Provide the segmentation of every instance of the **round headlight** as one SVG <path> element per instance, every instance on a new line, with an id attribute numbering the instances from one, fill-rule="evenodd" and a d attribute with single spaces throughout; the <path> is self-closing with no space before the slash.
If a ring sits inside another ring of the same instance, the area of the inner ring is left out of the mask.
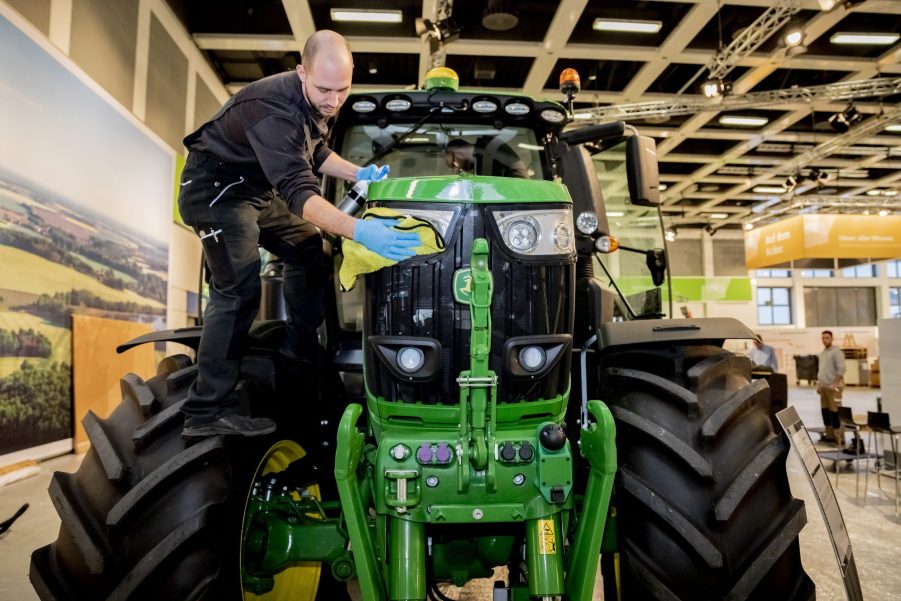
<path id="1" fill-rule="evenodd" d="M 560 223 L 555 227 L 553 240 L 555 245 L 560 251 L 568 251 L 572 249 L 573 235 L 570 226 L 565 223 Z"/>
<path id="2" fill-rule="evenodd" d="M 362 113 L 368 113 L 374 111 L 377 107 L 376 103 L 372 101 L 368 100 L 360 100 L 352 103 L 352 108 L 355 112 Z"/>
<path id="3" fill-rule="evenodd" d="M 411 106 L 411 100 L 404 98 L 396 98 L 388 101 L 385 105 L 386 109 L 393 112 L 399 112 L 408 110 Z"/>
<path id="4" fill-rule="evenodd" d="M 521 349 L 518 356 L 520 365 L 527 371 L 532 372 L 537 372 L 543 367 L 546 361 L 546 356 L 545 352 L 541 347 L 535 346 L 529 346 Z"/>
<path id="5" fill-rule="evenodd" d="M 590 235 L 596 232 L 599 224 L 598 217 L 593 211 L 583 211 L 578 216 L 576 220 L 576 228 L 583 234 Z"/>
<path id="6" fill-rule="evenodd" d="M 406 373 L 414 373 L 418 371 L 423 367 L 425 358 L 422 350 L 415 347 L 404 347 L 398 351 L 396 361 L 399 368 Z"/>
<path id="7" fill-rule="evenodd" d="M 516 251 L 525 253 L 531 251 L 537 245 L 539 233 L 537 224 L 532 220 L 521 219 L 515 221 L 508 226 L 505 233 L 505 238 L 509 247 Z"/>
<path id="8" fill-rule="evenodd" d="M 540 114 L 541 118 L 548 122 L 557 124 L 558 123 L 562 123 L 566 118 L 565 114 L 559 111 L 552 109 L 546 109 L 542 110 Z"/>

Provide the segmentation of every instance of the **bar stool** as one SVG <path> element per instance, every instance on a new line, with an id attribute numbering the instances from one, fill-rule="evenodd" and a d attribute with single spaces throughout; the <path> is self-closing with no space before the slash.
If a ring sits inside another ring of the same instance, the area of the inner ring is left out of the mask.
<path id="1" fill-rule="evenodd" d="M 880 434 L 888 435 L 894 460 L 895 515 L 899 513 L 899 459 L 898 454 L 899 442 L 898 438 L 901 434 L 901 427 L 891 426 L 889 413 L 868 411 L 867 427 L 871 430 L 868 437 L 868 447 L 874 450 L 878 462 L 879 455 L 878 442 Z M 865 504 L 868 487 L 869 460 L 867 460 L 867 472 L 865 478 Z M 879 479 L 882 475 L 882 470 L 877 470 L 877 484 L 881 491 L 881 483 Z"/>
<path id="2" fill-rule="evenodd" d="M 861 459 L 867 460 L 867 470 L 869 466 L 869 455 L 863 447 L 862 436 L 862 432 L 869 429 L 867 422 L 859 422 L 854 419 L 853 413 L 850 407 L 842 406 L 838 406 L 838 417 L 844 429 L 853 434 L 852 443 L 855 447 L 855 451 L 853 455 L 853 461 L 855 466 L 856 484 L 855 488 L 856 494 L 856 499 L 859 499 L 859 463 Z M 838 486 L 838 479 L 840 471 L 838 461 L 836 461 L 836 489 Z M 847 449 L 843 448 L 844 441 L 840 441 L 837 452 L 841 453 Z"/>

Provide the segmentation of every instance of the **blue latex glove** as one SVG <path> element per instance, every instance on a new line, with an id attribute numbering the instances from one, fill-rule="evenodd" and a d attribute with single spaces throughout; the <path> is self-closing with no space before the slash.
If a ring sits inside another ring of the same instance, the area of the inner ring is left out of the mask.
<path id="1" fill-rule="evenodd" d="M 377 165 L 372 164 L 361 168 L 358 170 L 356 178 L 358 182 L 363 180 L 370 181 L 378 181 L 387 178 L 390 171 L 390 165 L 384 165 L 380 167 Z"/>
<path id="2" fill-rule="evenodd" d="M 354 231 L 354 240 L 376 254 L 393 261 L 401 261 L 416 254 L 413 248 L 422 245 L 419 235 L 414 232 L 402 232 L 391 228 L 400 223 L 399 219 L 389 220 L 377 219 L 361 219 L 357 221 Z"/>

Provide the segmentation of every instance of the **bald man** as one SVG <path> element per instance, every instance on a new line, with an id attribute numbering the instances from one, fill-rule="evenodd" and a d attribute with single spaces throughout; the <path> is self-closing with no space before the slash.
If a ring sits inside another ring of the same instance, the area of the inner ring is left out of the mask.
<path id="1" fill-rule="evenodd" d="M 417 234 L 396 231 L 384 220 L 362 221 L 344 214 L 322 197 L 317 172 L 351 181 L 384 177 L 388 170 L 374 165 L 362 168 L 333 153 L 326 143 L 328 119 L 336 115 L 350 92 L 353 66 L 351 51 L 345 39 L 335 32 L 324 30 L 310 36 L 302 52 L 302 64 L 292 71 L 264 78 L 243 88 L 228 101 L 213 118 L 183 140 L 189 151 L 177 204 L 184 222 L 192 227 L 200 239 L 211 276 L 210 291 L 198 353 L 198 376 L 190 389 L 182 410 L 185 415 L 184 438 L 224 435 L 259 436 L 275 431 L 273 420 L 238 415 L 235 391 L 241 354 L 261 297 L 259 244 L 284 260 L 284 293 L 287 310 L 287 331 L 281 354 L 288 362 L 315 355 L 317 348 L 316 331 L 325 314 L 324 297 L 326 275 L 319 229 L 357 241 L 378 254 L 399 261 L 415 254 L 412 248 L 420 243 Z"/>

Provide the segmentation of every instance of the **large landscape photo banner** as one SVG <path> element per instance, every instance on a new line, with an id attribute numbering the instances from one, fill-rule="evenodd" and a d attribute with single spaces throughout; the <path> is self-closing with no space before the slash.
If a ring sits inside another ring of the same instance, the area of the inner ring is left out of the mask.
<path id="1" fill-rule="evenodd" d="M 72 389 L 71 315 L 75 313 L 152 323 L 155 329 L 164 328 L 174 154 L 76 72 L 67 60 L 38 37 L 33 38 L 0 14 L 0 173 L 0 455 L 72 437 Z"/>

